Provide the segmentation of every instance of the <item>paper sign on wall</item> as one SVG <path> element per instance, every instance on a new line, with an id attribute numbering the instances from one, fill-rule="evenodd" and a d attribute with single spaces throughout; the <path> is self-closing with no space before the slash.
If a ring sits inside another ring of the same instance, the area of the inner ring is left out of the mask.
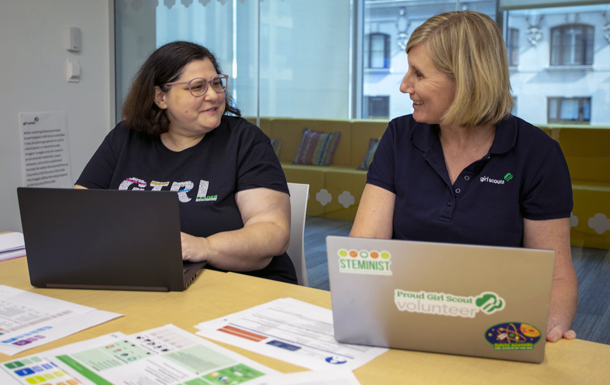
<path id="1" fill-rule="evenodd" d="M 67 123 L 67 115 L 65 111 L 61 112 L 20 113 L 20 129 L 22 157 L 22 186 L 29 187 L 61 187 L 68 188 L 73 186 L 68 142 Z"/>

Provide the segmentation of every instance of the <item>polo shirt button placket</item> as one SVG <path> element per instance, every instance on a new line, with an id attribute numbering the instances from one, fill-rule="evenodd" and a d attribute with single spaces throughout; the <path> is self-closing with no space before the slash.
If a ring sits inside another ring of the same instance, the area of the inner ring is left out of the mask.
<path id="1" fill-rule="evenodd" d="M 464 178 L 465 181 L 468 181 L 472 178 L 468 175 L 465 175 Z"/>
<path id="2" fill-rule="evenodd" d="M 458 194 L 460 194 L 462 190 L 458 187 L 458 188 L 455 189 L 455 193 Z"/>

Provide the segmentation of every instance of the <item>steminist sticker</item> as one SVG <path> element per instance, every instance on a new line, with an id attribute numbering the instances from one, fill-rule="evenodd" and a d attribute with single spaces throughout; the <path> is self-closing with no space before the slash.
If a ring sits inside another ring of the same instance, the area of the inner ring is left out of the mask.
<path id="1" fill-rule="evenodd" d="M 373 275 L 392 275 L 391 266 L 391 254 L 386 251 L 351 250 L 341 249 L 338 252 L 339 259 L 338 261 L 341 274 L 342 273 L 366 274 Z"/>
<path id="2" fill-rule="evenodd" d="M 407 291 L 395 289 L 394 301 L 397 307 L 400 311 L 407 311 L 413 313 L 417 313 L 439 315 L 456 317 L 473 318 L 480 312 L 488 315 L 505 309 L 505 302 L 498 294 L 491 292 L 484 292 L 477 296 L 459 296 L 451 294 L 421 291 L 417 292 Z"/>

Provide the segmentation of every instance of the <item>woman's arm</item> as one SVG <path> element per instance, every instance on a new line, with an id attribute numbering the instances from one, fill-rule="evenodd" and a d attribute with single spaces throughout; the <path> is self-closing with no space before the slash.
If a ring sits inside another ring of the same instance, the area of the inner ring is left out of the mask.
<path id="1" fill-rule="evenodd" d="M 549 319 L 547 327 L 547 341 L 554 342 L 562 338 L 571 339 L 576 338 L 576 333 L 570 329 L 576 312 L 578 296 L 578 283 L 572 260 L 570 244 L 570 227 L 568 218 L 547 220 L 532 220 L 524 219 L 524 248 L 550 249 L 555 251 L 555 261 Z"/>
<path id="2" fill-rule="evenodd" d="M 393 218 L 395 202 L 395 194 L 383 188 L 370 184 L 366 184 L 350 234 L 351 237 L 378 238 L 391 239 L 393 232 Z"/>
<path id="3" fill-rule="evenodd" d="M 290 199 L 288 194 L 265 188 L 256 188 L 237 192 L 234 196 L 244 224 L 242 229 L 218 233 L 207 237 L 197 237 L 181 233 L 183 259 L 193 261 L 207 261 L 212 265 L 220 269 L 234 271 L 248 271 L 259 270 L 267 266 L 273 257 L 283 254 L 287 249 L 290 237 Z"/>

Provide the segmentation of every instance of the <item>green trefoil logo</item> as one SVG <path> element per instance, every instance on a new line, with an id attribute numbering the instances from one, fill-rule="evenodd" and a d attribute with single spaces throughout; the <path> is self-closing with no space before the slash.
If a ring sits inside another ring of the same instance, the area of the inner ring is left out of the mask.
<path id="1" fill-rule="evenodd" d="M 513 178 L 513 175 L 511 173 L 507 173 L 504 177 L 504 180 L 509 181 Z"/>

